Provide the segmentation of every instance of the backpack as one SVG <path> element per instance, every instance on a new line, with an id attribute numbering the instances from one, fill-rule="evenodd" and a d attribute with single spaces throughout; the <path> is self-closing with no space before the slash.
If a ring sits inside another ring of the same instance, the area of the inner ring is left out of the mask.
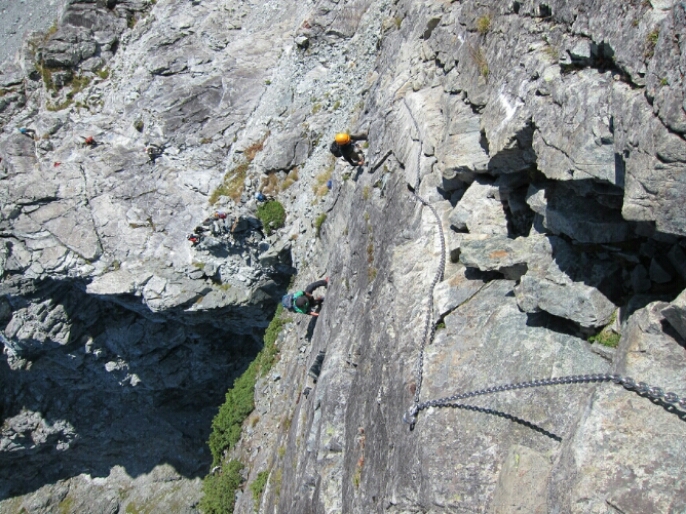
<path id="1" fill-rule="evenodd" d="M 342 157 L 342 153 L 340 148 L 338 144 L 334 141 L 335 142 L 332 142 L 329 148 L 330 152 L 336 157 Z"/>
<path id="2" fill-rule="evenodd" d="M 297 312 L 303 314 L 306 312 L 302 312 L 295 304 L 295 300 L 304 294 L 303 290 L 298 292 L 287 294 L 282 297 L 281 303 L 284 308 L 292 312 Z"/>

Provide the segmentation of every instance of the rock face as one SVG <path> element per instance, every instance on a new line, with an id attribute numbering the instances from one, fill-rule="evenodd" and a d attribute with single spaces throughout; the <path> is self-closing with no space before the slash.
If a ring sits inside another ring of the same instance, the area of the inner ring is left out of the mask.
<path id="1" fill-rule="evenodd" d="M 4 350 L 0 368 L 0 512 L 195 512 L 210 460 L 205 442 L 222 395 L 259 349 L 262 333 L 296 269 L 295 288 L 328 274 L 331 282 L 320 317 L 293 319 L 279 336 L 280 361 L 255 387 L 256 409 L 231 455 L 247 465 L 235 512 L 606 512 L 682 512 L 686 428 L 682 406 L 650 401 L 610 382 L 529 388 L 422 407 L 412 428 L 402 421 L 416 400 L 422 402 L 503 384 L 571 375 L 618 373 L 683 396 L 686 263 L 686 121 L 682 39 L 686 26 L 684 2 L 428 2 L 159 0 L 65 1 L 56 30 L 34 35 L 0 74 L 0 337 Z M 327 146 L 340 130 L 368 132 L 363 170 L 333 159 Z M 261 226 L 255 192 L 276 196 L 286 209 L 285 227 Z M 327 352 L 310 396 L 302 396 L 307 370 L 321 350 Z M 256 500 L 248 486 L 265 470 L 270 476 Z"/>

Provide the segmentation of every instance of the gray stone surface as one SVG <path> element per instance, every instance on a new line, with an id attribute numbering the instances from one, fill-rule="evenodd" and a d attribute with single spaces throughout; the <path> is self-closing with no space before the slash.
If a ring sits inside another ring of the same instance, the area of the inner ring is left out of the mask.
<path id="1" fill-rule="evenodd" d="M 421 400 L 518 380 L 615 370 L 684 395 L 680 330 L 686 209 L 683 49 L 676 44 L 686 25 L 682 2 L 429 2 L 189 0 L 68 1 L 55 33 L 35 38 L 0 73 L 0 314 L 2 412 L 0 510 L 11 512 L 197 512 L 200 481 L 210 465 L 206 442 L 212 418 L 227 388 L 261 346 L 261 335 L 294 270 L 297 289 L 328 274 L 332 281 L 319 319 L 293 316 L 278 338 L 279 359 L 273 371 L 257 380 L 255 407 L 231 456 L 247 464 L 235 512 L 255 511 L 250 486 L 260 471 L 270 471 L 259 512 L 529 512 L 682 511 L 684 427 L 678 416 L 611 384 L 528 389 L 464 402 L 477 408 L 422 410 L 413 432 L 401 420 L 414 396 L 420 339 L 427 323 L 445 322 L 425 350 Z M 335 132 L 368 131 L 364 170 L 334 160 L 327 148 Z M 286 226 L 269 236 L 260 232 L 254 196 L 261 188 L 286 206 Z M 419 193 L 434 207 L 446 232 L 446 273 L 431 292 L 441 251 L 434 215 L 406 193 L 420 175 Z M 601 352 L 582 339 L 610 322 L 617 307 L 622 340 L 616 351 Z M 321 349 L 327 349 L 321 373 L 308 399 L 301 395 L 307 370 Z M 208 232 L 194 247 L 185 236 L 198 227 Z M 145 149 L 152 144 L 161 150 L 151 163 Z M 212 222 L 217 211 L 227 213 L 226 223 Z M 19 126 L 35 130 L 35 138 L 18 133 Z"/>
<path id="2" fill-rule="evenodd" d="M 686 292 L 682 292 L 677 298 L 661 311 L 661 313 L 677 332 L 686 340 Z"/>

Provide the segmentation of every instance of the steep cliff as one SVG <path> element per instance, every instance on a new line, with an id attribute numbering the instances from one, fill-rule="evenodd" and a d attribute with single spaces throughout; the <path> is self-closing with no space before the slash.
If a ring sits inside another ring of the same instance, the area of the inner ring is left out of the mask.
<path id="1" fill-rule="evenodd" d="M 686 336 L 686 158 L 685 49 L 686 6 L 681 2 L 473 2 L 348 1 L 278 2 L 68 0 L 55 31 L 33 36 L 0 76 L 2 239 L 2 437 L 0 441 L 0 512 L 195 512 L 211 459 L 204 443 L 222 395 L 259 349 L 261 336 L 293 272 L 296 288 L 327 275 L 331 280 L 319 318 L 291 315 L 278 337 L 279 361 L 255 386 L 255 409 L 244 424 L 242 439 L 225 456 L 245 464 L 235 512 L 681 512 L 686 506 L 684 371 Z M 365 167 L 353 168 L 329 155 L 329 141 L 341 130 L 368 132 Z M 274 195 L 288 214 L 283 228 L 259 226 L 256 191 Z M 580 375 L 573 383 L 519 388 L 464 399 L 453 394 L 508 384 Z M 624 376 L 676 393 L 677 400 L 651 389 L 636 394 Z M 199 244 L 192 246 L 185 236 L 209 217 Z M 326 354 L 315 384 L 308 370 L 322 350 Z M 210 218 L 215 211 L 227 213 L 225 222 Z"/>

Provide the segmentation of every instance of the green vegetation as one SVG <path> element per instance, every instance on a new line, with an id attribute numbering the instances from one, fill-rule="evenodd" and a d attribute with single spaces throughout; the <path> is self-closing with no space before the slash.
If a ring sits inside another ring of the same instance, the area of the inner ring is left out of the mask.
<path id="1" fill-rule="evenodd" d="M 282 445 L 278 448 L 277 453 L 280 458 L 283 458 L 285 455 L 286 451 L 286 447 Z"/>
<path id="2" fill-rule="evenodd" d="M 669 85 L 669 82 L 667 78 L 665 77 L 664 77 L 660 80 L 660 84 L 661 86 L 665 86 Z"/>
<path id="3" fill-rule="evenodd" d="M 469 46 L 469 52 L 479 72 L 482 77 L 487 78 L 490 72 L 487 60 L 483 50 L 481 47 L 475 47 Z"/>
<path id="4" fill-rule="evenodd" d="M 289 171 L 288 175 L 284 180 L 280 187 L 281 191 L 285 191 L 287 189 L 296 182 L 299 178 L 298 168 L 296 167 Z"/>
<path id="5" fill-rule="evenodd" d="M 69 514 L 73 511 L 74 505 L 74 498 L 68 495 L 58 504 L 59 514 Z"/>
<path id="6" fill-rule="evenodd" d="M 491 17 L 487 14 L 478 18 L 476 22 L 476 29 L 479 34 L 484 35 L 488 33 L 491 27 Z"/>
<path id="7" fill-rule="evenodd" d="M 597 343 L 604 346 L 613 348 L 617 347 L 622 336 L 609 329 L 605 328 L 605 329 L 596 335 L 589 338 L 589 342 L 593 343 Z"/>
<path id="8" fill-rule="evenodd" d="M 260 205 L 257 210 L 257 216 L 262 223 L 266 234 L 269 235 L 274 231 L 284 226 L 286 217 L 285 209 L 282 204 L 276 200 L 272 200 Z"/>
<path id="9" fill-rule="evenodd" d="M 327 214 L 325 213 L 321 213 L 316 219 L 314 225 L 315 225 L 316 233 L 316 237 L 320 237 L 321 227 L 327 218 Z"/>
<path id="10" fill-rule="evenodd" d="M 659 35 L 660 33 L 658 28 L 649 33 L 646 39 L 646 47 L 644 53 L 644 57 L 649 58 L 653 57 L 656 45 L 659 39 Z"/>
<path id="11" fill-rule="evenodd" d="M 438 330 L 445 329 L 446 327 L 445 322 L 441 322 L 436 325 L 436 330 Z"/>
<path id="12" fill-rule="evenodd" d="M 213 205 L 218 201 L 221 196 L 227 196 L 238 202 L 244 190 L 245 180 L 250 163 L 254 160 L 255 156 L 263 149 L 264 142 L 269 135 L 268 132 L 263 139 L 253 144 L 243 151 L 247 161 L 240 164 L 230 171 L 226 173 L 222 182 L 211 194 L 208 202 Z"/>
<path id="13" fill-rule="evenodd" d="M 394 17 L 394 19 L 393 20 L 395 25 L 398 30 L 400 29 L 402 24 L 403 18 L 399 17 Z"/>
<path id="14" fill-rule="evenodd" d="M 329 190 L 327 183 L 331 177 L 333 173 L 335 166 L 335 160 L 332 160 L 332 163 L 323 172 L 316 176 L 315 183 L 312 187 L 314 192 L 317 197 L 321 197 L 325 195 Z"/>
<path id="15" fill-rule="evenodd" d="M 245 179 L 249 165 L 249 163 L 245 162 L 239 165 L 233 170 L 226 173 L 222 182 L 211 194 L 208 202 L 213 205 L 218 201 L 221 196 L 227 196 L 237 201 L 239 200 L 244 188 Z"/>
<path id="16" fill-rule="evenodd" d="M 63 101 L 53 105 L 46 105 L 46 109 L 50 111 L 60 111 L 70 106 L 73 102 L 74 96 L 84 90 L 91 82 L 91 78 L 81 75 L 79 75 L 72 78 L 67 84 L 71 86 L 71 90 L 66 95 L 66 97 Z M 57 90 L 52 80 L 52 71 L 44 67 L 42 69 L 43 78 L 46 88 L 48 89 Z"/>
<path id="17" fill-rule="evenodd" d="M 266 470 L 259 473 L 258 474 L 256 479 L 251 483 L 250 487 L 253 497 L 255 504 L 256 511 L 259 507 L 261 497 L 264 490 L 269 477 L 270 472 Z"/>
<path id="18" fill-rule="evenodd" d="M 276 345 L 276 340 L 282 328 L 291 319 L 282 317 L 283 307 L 278 305 L 275 315 L 267 329 L 264 338 L 264 346 L 255 359 L 241 376 L 235 380 L 232 388 L 227 391 L 225 403 L 221 406 L 218 413 L 213 420 L 209 444 L 213 459 L 213 467 L 221 462 L 224 451 L 233 447 L 240 439 L 242 423 L 254 409 L 254 389 L 257 378 L 267 373 L 276 361 L 278 353 Z"/>
<path id="19" fill-rule="evenodd" d="M 369 200 L 370 196 L 370 187 L 367 185 L 365 185 L 362 192 L 362 196 L 364 200 Z"/>
<path id="20" fill-rule="evenodd" d="M 141 120 L 139 119 L 134 122 L 134 127 L 138 132 L 142 132 L 144 128 L 144 122 Z"/>
<path id="21" fill-rule="evenodd" d="M 203 491 L 204 495 L 199 504 L 200 510 L 205 514 L 234 514 L 235 494 L 242 482 L 241 472 L 244 466 L 239 460 L 232 460 L 223 465 L 219 473 L 215 475 L 210 475 L 205 478 L 203 482 Z"/>

